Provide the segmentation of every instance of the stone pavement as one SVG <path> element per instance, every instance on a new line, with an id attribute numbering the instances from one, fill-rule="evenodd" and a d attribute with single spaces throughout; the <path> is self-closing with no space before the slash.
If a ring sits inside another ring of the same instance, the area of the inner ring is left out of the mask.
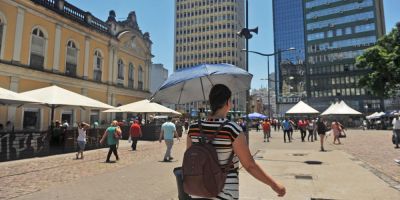
<path id="1" fill-rule="evenodd" d="M 137 152 L 128 151 L 128 147 L 120 147 L 121 158 L 120 162 L 112 164 L 103 163 L 106 149 L 87 152 L 85 160 L 73 160 L 74 154 L 70 154 L 4 163 L 0 163 L 0 199 L 75 199 L 177 199 L 176 186 L 172 171 L 174 167 L 180 165 L 185 143 L 184 140 L 174 145 L 173 153 L 179 161 L 168 163 L 160 162 L 166 145 L 153 142 L 141 142 Z M 390 176 L 390 174 L 375 170 L 374 164 L 367 163 L 367 156 L 358 157 L 357 153 L 352 151 L 349 146 L 353 146 L 353 135 L 359 137 L 359 131 L 349 131 L 344 145 L 335 146 L 327 143 L 328 152 L 319 152 L 319 143 L 301 142 L 298 137 L 299 133 L 295 132 L 296 140 L 292 143 L 283 144 L 282 133 L 273 133 L 271 143 L 262 143 L 262 132 L 250 132 L 250 147 L 260 165 L 270 174 L 285 185 L 287 189 L 287 195 L 283 198 L 278 198 L 269 187 L 259 182 L 249 175 L 244 169 L 240 170 L 240 199 L 309 199 L 313 198 L 328 199 L 400 199 L 400 192 L 393 187 L 400 183 L 395 181 L 390 183 L 379 178 L 374 171 Z M 322 165 L 308 165 L 303 162 L 308 160 L 315 161 L 321 161 Z M 380 135 L 386 137 L 389 132 L 385 132 Z M 399 151 L 391 150 L 399 156 Z M 395 169 L 400 168 L 391 162 Z M 374 141 L 369 147 L 373 147 Z M 348 150 L 351 154 L 344 152 Z M 381 158 L 385 155 L 381 153 Z"/>

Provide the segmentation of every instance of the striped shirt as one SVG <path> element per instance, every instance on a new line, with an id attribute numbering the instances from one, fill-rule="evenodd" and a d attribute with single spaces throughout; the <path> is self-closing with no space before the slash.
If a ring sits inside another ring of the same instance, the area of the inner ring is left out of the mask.
<path id="1" fill-rule="evenodd" d="M 242 129 L 239 125 L 234 122 L 228 121 L 223 127 L 218 134 L 214 139 L 212 143 L 216 150 L 220 166 L 226 165 L 230 156 L 233 151 L 232 144 L 242 131 Z M 239 173 L 238 175 L 239 160 L 235 154 L 233 160 L 234 165 L 231 168 L 227 176 L 223 190 L 219 193 L 217 197 L 212 199 L 234 200 L 239 198 Z M 201 122 L 202 129 L 204 134 L 208 136 L 212 136 L 218 129 L 227 119 L 210 119 Z M 190 125 L 188 134 L 193 144 L 199 142 L 200 131 L 199 129 L 198 122 L 194 124 Z M 201 197 L 192 196 L 193 199 L 206 199 Z"/>

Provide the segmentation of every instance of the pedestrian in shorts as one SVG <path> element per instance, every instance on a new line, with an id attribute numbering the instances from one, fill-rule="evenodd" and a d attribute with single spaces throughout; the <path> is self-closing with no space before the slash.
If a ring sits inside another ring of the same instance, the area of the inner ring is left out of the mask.
<path id="1" fill-rule="evenodd" d="M 79 159 L 79 154 L 81 155 L 80 159 L 84 159 L 83 152 L 85 148 L 86 140 L 86 132 L 90 127 L 90 125 L 84 122 L 82 122 L 78 124 L 78 135 L 77 139 L 78 147 L 78 151 L 76 155 L 76 159 Z"/>

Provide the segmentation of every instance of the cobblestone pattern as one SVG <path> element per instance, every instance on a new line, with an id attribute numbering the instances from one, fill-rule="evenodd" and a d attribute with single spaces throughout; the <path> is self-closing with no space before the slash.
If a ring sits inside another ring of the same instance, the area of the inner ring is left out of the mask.
<path id="1" fill-rule="evenodd" d="M 330 136 L 327 141 L 330 146 L 336 149 L 343 150 L 349 153 L 355 157 L 365 162 L 377 170 L 392 178 L 399 183 L 400 181 L 400 166 L 394 162 L 394 159 L 400 159 L 400 149 L 394 149 L 394 146 L 391 141 L 392 134 L 391 131 L 369 130 L 364 131 L 362 130 L 349 130 L 347 136 L 347 138 L 341 139 L 343 145 L 333 145 L 333 138 L 334 137 Z"/>
<path id="2" fill-rule="evenodd" d="M 10 199 L 14 198 L 42 190 L 56 184 L 64 183 L 90 176 L 94 176 L 132 164 L 138 164 L 152 160 L 162 160 L 166 148 L 164 143 L 152 142 L 145 142 L 139 141 L 137 151 L 132 152 L 126 141 L 122 141 L 124 143 L 118 150 L 120 161 L 111 164 L 105 163 L 106 155 L 109 149 L 101 149 L 84 152 L 85 160 L 75 160 L 75 153 L 66 154 L 48 157 L 23 160 L 0 163 L 0 199 Z M 174 149 L 183 149 L 185 144 L 184 139 L 179 142 L 175 142 Z M 115 157 L 112 155 L 111 160 Z"/>

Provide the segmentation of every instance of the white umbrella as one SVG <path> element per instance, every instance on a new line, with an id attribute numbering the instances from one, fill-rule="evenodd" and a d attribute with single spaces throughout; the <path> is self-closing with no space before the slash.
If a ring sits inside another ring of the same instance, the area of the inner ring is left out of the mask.
<path id="1" fill-rule="evenodd" d="M 287 111 L 286 114 L 318 114 L 319 112 L 307 104 L 302 101 L 299 101 L 299 102 Z"/>
<path id="2" fill-rule="evenodd" d="M 144 100 L 143 100 L 128 104 L 120 106 L 116 108 L 110 109 L 103 112 L 123 112 L 142 113 L 163 113 L 177 115 L 181 115 L 181 113 L 166 107 L 154 102 L 150 102 L 150 101 L 146 99 Z"/>
<path id="3" fill-rule="evenodd" d="M 26 96 L 22 94 L 17 93 L 10 90 L 5 89 L 0 87 L 0 104 L 7 105 L 19 104 L 34 103 L 41 103 L 41 102 L 37 100 Z"/>
<path id="4" fill-rule="evenodd" d="M 54 118 L 54 109 L 58 107 L 66 106 L 70 106 L 88 108 L 108 109 L 115 108 L 107 104 L 101 102 L 71 91 L 62 88 L 57 86 L 51 86 L 42 88 L 20 93 L 26 96 L 36 99 L 42 102 L 51 108 L 51 122 Z"/>

